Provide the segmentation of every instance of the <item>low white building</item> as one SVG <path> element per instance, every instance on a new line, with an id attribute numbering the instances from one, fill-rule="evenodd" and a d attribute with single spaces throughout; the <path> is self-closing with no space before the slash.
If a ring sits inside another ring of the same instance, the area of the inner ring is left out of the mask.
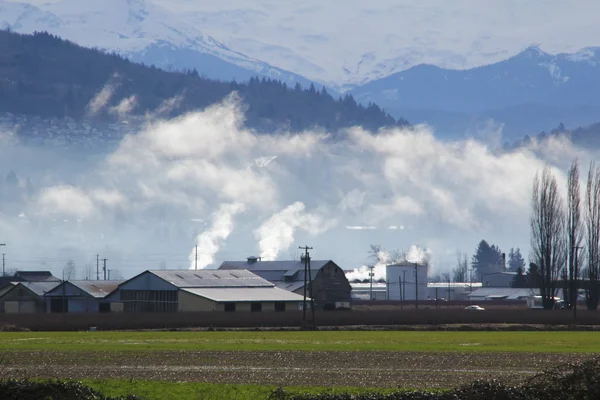
<path id="1" fill-rule="evenodd" d="M 428 283 L 427 288 L 427 297 L 430 299 L 444 299 L 449 301 L 456 300 L 467 300 L 469 295 L 474 291 L 482 287 L 482 283 L 478 282 L 452 282 L 448 283 L 441 282 L 437 283 Z"/>

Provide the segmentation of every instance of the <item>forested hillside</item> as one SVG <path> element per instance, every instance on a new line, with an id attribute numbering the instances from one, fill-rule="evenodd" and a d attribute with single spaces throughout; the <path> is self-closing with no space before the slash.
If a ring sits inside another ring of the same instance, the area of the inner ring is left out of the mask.
<path id="1" fill-rule="evenodd" d="M 195 71 L 171 72 L 131 62 L 115 54 L 108 54 L 96 49 L 87 49 L 46 33 L 23 35 L 0 30 L 0 112 L 50 117 L 93 118 L 105 120 L 116 117 L 108 111 L 128 97 L 135 95 L 136 101 L 131 113 L 141 115 L 156 109 L 167 99 L 183 95 L 181 102 L 178 107 L 171 111 L 171 116 L 208 106 L 222 99 L 233 91 L 237 91 L 247 107 L 246 114 L 246 126 L 265 131 L 273 131 L 282 128 L 301 130 L 317 126 L 333 131 L 356 125 L 371 129 L 394 125 L 406 125 L 407 121 L 394 119 L 376 105 L 361 106 L 349 95 L 337 100 L 324 90 L 300 87 L 290 88 L 276 80 L 254 79 L 247 83 L 221 82 L 203 78 Z M 105 109 L 95 115 L 89 115 L 88 104 L 109 82 L 115 90 Z"/>

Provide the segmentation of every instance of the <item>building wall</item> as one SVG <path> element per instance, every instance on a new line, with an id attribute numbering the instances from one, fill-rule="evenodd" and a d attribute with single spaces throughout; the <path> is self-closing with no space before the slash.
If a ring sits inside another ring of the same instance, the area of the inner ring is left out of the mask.
<path id="1" fill-rule="evenodd" d="M 331 262 L 320 269 L 312 282 L 314 294 L 315 309 L 334 309 L 337 302 L 351 302 L 351 286 L 342 269 L 338 267 L 335 263 Z M 303 295 L 302 287 L 297 293 Z"/>
<path id="2" fill-rule="evenodd" d="M 428 295 L 427 288 L 427 284 L 428 266 L 421 264 L 416 267 L 416 276 L 415 273 L 415 263 L 402 263 L 404 264 L 388 265 L 386 269 L 386 275 L 388 283 L 389 300 L 401 300 L 402 293 L 405 301 L 415 301 L 418 292 L 418 300 L 426 300 Z"/>
<path id="3" fill-rule="evenodd" d="M 43 299 L 25 288 L 21 286 L 16 286 L 11 290 L 6 292 L 0 299 L 0 309 L 3 312 L 19 312 L 19 310 L 27 311 L 31 309 L 31 304 L 27 305 L 25 303 L 29 302 L 34 304 L 33 308 L 34 312 L 42 313 L 45 312 L 45 304 Z M 7 309 L 7 302 L 10 302 L 9 309 Z M 19 302 L 24 303 L 19 306 Z"/>
<path id="4" fill-rule="evenodd" d="M 208 299 L 183 291 L 179 291 L 179 306 L 178 311 L 183 312 L 190 312 L 213 311 L 223 311 L 224 307 L 223 303 L 217 303 Z"/>
<path id="5" fill-rule="evenodd" d="M 501 273 L 489 273 L 487 274 L 482 274 L 482 283 L 483 287 L 505 287 L 507 288 L 512 287 L 513 279 L 514 281 L 515 274 Z"/>

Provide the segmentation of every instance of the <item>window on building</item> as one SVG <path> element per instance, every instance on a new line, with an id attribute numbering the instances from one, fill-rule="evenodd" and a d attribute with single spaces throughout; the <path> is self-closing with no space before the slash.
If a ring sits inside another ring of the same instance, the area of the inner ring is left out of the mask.
<path id="1" fill-rule="evenodd" d="M 110 312 L 110 303 L 106 303 L 107 302 L 103 303 L 99 303 L 99 312 L 101 313 L 105 313 Z"/>
<path id="2" fill-rule="evenodd" d="M 258 302 L 252 302 L 251 305 L 251 312 L 261 312 L 262 310 L 262 303 Z"/>
<path id="3" fill-rule="evenodd" d="M 285 302 L 275 302 L 275 311 L 278 312 L 284 312 L 286 308 L 285 306 Z"/>
<path id="4" fill-rule="evenodd" d="M 224 311 L 227 312 L 235 312 L 236 308 L 236 304 L 234 303 L 225 303 L 224 306 Z"/>

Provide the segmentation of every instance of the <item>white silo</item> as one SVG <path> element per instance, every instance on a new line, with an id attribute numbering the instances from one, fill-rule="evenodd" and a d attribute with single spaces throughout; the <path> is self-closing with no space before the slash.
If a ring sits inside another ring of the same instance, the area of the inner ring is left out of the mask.
<path id="1" fill-rule="evenodd" d="M 428 267 L 428 263 L 420 263 L 404 261 L 386 266 L 386 278 L 388 286 L 388 296 L 389 300 L 398 300 L 413 301 L 418 298 L 418 300 L 427 300 L 427 287 Z"/>

